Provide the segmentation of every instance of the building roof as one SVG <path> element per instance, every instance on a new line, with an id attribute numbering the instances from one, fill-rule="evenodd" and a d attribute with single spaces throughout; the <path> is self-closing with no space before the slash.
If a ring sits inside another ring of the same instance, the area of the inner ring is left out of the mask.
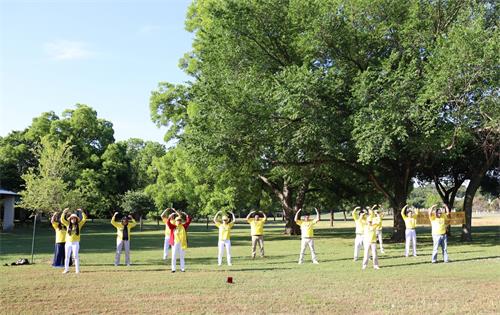
<path id="1" fill-rule="evenodd" d="M 11 191 L 5 190 L 0 188 L 0 196 L 18 196 L 20 195 L 16 193 Z"/>

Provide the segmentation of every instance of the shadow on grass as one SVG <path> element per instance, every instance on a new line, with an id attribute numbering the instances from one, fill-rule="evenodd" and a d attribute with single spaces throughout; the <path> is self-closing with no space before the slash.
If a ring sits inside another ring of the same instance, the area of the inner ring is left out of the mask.
<path id="1" fill-rule="evenodd" d="M 407 262 L 398 264 L 394 264 L 384 265 L 381 267 L 386 268 L 403 267 L 415 265 L 434 265 L 429 261 L 421 261 L 419 262 Z M 483 257 L 475 257 L 459 259 L 450 259 L 450 264 L 461 262 L 474 261 L 493 259 L 495 259 L 500 258 L 500 256 L 487 256 Z M 440 264 L 445 262 L 438 262 Z"/>

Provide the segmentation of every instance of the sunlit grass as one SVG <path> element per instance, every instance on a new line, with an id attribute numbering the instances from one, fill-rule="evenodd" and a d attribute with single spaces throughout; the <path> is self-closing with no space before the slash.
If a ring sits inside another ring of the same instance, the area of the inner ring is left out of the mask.
<path id="1" fill-rule="evenodd" d="M 61 270 L 50 268 L 53 246 L 53 234 L 48 224 L 42 223 L 37 231 L 35 265 L 0 268 L 0 313 L 10 314 L 81 313 L 263 313 L 372 313 L 415 314 L 438 313 L 495 313 L 499 310 L 498 294 L 500 287 L 500 216 L 484 218 L 487 225 L 475 228 L 475 241 L 471 244 L 459 243 L 459 228 L 452 228 L 453 236 L 449 243 L 450 264 L 430 264 L 431 244 L 430 229 L 420 227 L 417 232 L 419 257 L 403 258 L 403 244 L 386 244 L 386 253 L 380 256 L 380 270 L 361 270 L 361 262 L 352 262 L 353 222 L 336 221 L 333 230 L 327 221 L 322 221 L 317 232 L 316 248 L 320 265 L 312 265 L 307 251 L 306 264 L 297 265 L 300 243 L 299 238 L 284 236 L 282 223 L 270 221 L 266 226 L 266 259 L 250 259 L 249 225 L 238 222 L 233 232 L 233 266 L 216 266 L 217 234 L 213 225 L 207 230 L 204 223 L 194 223 L 189 232 L 189 248 L 186 256 L 187 272 L 171 274 L 169 270 L 169 262 L 162 261 L 163 226 L 157 227 L 155 223 L 146 224 L 143 232 L 134 231 L 131 242 L 133 267 L 113 267 L 115 239 L 115 230 L 107 223 L 89 223 L 83 230 L 80 253 L 82 274 L 61 275 Z M 17 228 L 13 233 L 0 234 L 0 264 L 9 263 L 21 257 L 30 258 L 31 240 L 31 227 Z M 234 284 L 226 284 L 227 276 L 233 277 Z M 482 225 L 484 219 L 475 219 L 475 224 Z M 384 224 L 390 226 L 390 218 Z"/>

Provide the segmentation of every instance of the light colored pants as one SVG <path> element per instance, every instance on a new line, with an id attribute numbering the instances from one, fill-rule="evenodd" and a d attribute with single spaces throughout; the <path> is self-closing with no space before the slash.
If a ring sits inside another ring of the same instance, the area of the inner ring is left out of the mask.
<path id="1" fill-rule="evenodd" d="M 405 247 L 405 256 L 408 257 L 409 255 L 410 243 L 412 243 L 413 247 L 413 255 L 416 256 L 417 256 L 416 247 L 416 233 L 415 229 L 406 229 L 405 234 L 405 238 L 406 242 Z"/>
<path id="2" fill-rule="evenodd" d="M 363 244 L 363 235 L 358 233 L 356 236 L 354 244 L 354 259 L 358 259 L 359 251 L 362 248 Z"/>
<path id="3" fill-rule="evenodd" d="M 126 265 L 130 265 L 130 241 L 128 240 L 123 240 L 117 239 L 117 244 L 115 257 L 115 261 L 114 263 L 117 267 L 120 263 L 120 261 L 121 253 L 124 246 L 125 252 L 125 263 Z"/>
<path id="4" fill-rule="evenodd" d="M 448 262 L 447 243 L 447 235 L 445 234 L 440 235 L 436 235 L 432 234 L 433 242 L 432 262 L 437 262 L 437 258 L 439 246 L 441 246 L 442 250 L 443 258 L 444 262 Z"/>
<path id="5" fill-rule="evenodd" d="M 184 259 L 185 255 L 185 251 L 182 248 L 182 247 L 181 243 L 175 243 L 173 247 L 172 248 L 172 257 L 171 270 L 174 271 L 176 270 L 176 263 L 177 257 L 178 255 L 180 259 L 180 263 L 181 271 L 184 271 L 185 267 L 185 263 Z"/>
<path id="6" fill-rule="evenodd" d="M 374 266 L 378 266 L 377 246 L 377 244 L 375 243 L 368 243 L 370 244 L 365 244 L 364 249 L 363 265 L 364 269 L 368 264 L 369 258 L 369 253 L 370 247 L 372 252 L 373 264 Z"/>
<path id="7" fill-rule="evenodd" d="M 384 251 L 383 246 L 383 235 L 382 230 L 376 230 L 376 234 L 378 241 L 380 245 L 380 250 L 383 251 Z"/>
<path id="8" fill-rule="evenodd" d="M 66 242 L 65 245 L 65 264 L 64 268 L 65 271 L 69 271 L 69 265 L 71 254 L 73 254 L 73 260 L 75 263 L 75 269 L 76 273 L 80 273 L 79 248 L 79 242 Z"/>
<path id="9" fill-rule="evenodd" d="M 299 258 L 299 262 L 303 263 L 302 262 L 304 261 L 304 257 L 305 251 L 307 246 L 309 246 L 311 254 L 312 260 L 314 262 L 318 261 L 317 260 L 317 259 L 314 247 L 314 239 L 310 238 L 302 238 L 301 241 L 301 249 Z"/>
<path id="10" fill-rule="evenodd" d="M 170 243 L 170 235 L 166 236 L 165 235 L 164 247 L 163 256 L 163 260 L 166 260 L 168 256 L 168 252 L 170 247 L 169 241 Z"/>
<path id="11" fill-rule="evenodd" d="M 255 257 L 256 255 L 256 251 L 257 243 L 259 244 L 260 252 L 260 256 L 263 257 L 264 257 L 264 240 L 263 235 L 252 235 L 252 257 Z"/>
<path id="12" fill-rule="evenodd" d="M 230 240 L 226 240 L 222 241 L 219 241 L 218 244 L 218 265 L 220 266 L 222 263 L 224 248 L 225 246 L 226 250 L 226 256 L 228 265 L 231 265 L 231 244 Z"/>

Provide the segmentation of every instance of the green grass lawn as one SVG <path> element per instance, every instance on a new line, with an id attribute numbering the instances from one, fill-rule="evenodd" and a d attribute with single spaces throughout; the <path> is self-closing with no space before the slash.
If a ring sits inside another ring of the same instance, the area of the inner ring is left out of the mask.
<path id="1" fill-rule="evenodd" d="M 169 262 L 162 261 L 163 227 L 149 222 L 140 233 L 137 227 L 131 241 L 131 267 L 114 267 L 115 229 L 108 223 L 87 223 L 83 230 L 80 246 L 81 274 L 61 274 L 61 270 L 50 267 L 54 237 L 51 227 L 46 223 L 41 223 L 37 229 L 35 265 L 0 267 L 0 314 L 18 314 L 129 313 L 133 314 L 156 313 L 295 313 L 330 313 L 453 314 L 459 313 L 488 314 L 500 312 L 500 217 L 474 218 L 474 243 L 466 244 L 459 243 L 460 228 L 452 228 L 453 237 L 449 241 L 449 253 L 452 263 L 429 264 L 432 244 L 429 228 L 424 227 L 417 230 L 419 258 L 404 258 L 404 244 L 386 244 L 386 254 L 380 255 L 380 270 L 361 270 L 361 262 L 352 262 L 354 229 L 353 222 L 336 221 L 333 229 L 323 220 L 316 232 L 316 249 L 320 265 L 312 265 L 307 251 L 306 264 L 297 265 L 300 243 L 299 237 L 283 236 L 283 222 L 270 220 L 266 226 L 265 244 L 267 258 L 250 260 L 249 225 L 238 222 L 233 231 L 232 242 L 233 266 L 217 267 L 217 230 L 211 225 L 207 231 L 204 223 L 193 223 L 189 230 L 189 248 L 186 254 L 186 273 L 170 273 Z M 31 227 L 17 228 L 13 233 L 0 233 L 0 264 L 10 263 L 21 257 L 30 258 L 31 240 Z M 234 284 L 225 283 L 228 276 L 234 277 Z M 390 226 L 390 218 L 386 218 L 385 225 Z"/>

